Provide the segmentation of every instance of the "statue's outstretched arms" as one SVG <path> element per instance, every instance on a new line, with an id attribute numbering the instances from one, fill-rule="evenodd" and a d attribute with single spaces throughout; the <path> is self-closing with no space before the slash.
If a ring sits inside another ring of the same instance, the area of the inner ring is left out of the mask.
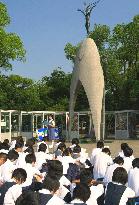
<path id="1" fill-rule="evenodd" d="M 76 10 L 79 11 L 82 13 L 83 13 L 84 17 L 86 15 L 85 12 L 80 9 Z"/>

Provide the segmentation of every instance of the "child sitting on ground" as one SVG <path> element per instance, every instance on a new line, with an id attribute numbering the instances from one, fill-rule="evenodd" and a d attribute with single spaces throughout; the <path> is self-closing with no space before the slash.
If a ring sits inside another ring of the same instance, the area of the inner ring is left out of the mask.
<path id="1" fill-rule="evenodd" d="M 27 175 L 26 171 L 24 169 L 20 168 L 13 170 L 13 172 L 11 182 L 6 182 L 0 189 L 1 196 L 0 197 L 0 202 L 1 202 L 0 204 L 3 204 L 3 198 L 4 200 L 4 205 L 8 205 L 10 204 L 14 205 L 16 200 L 22 193 L 22 184 L 26 181 Z"/>

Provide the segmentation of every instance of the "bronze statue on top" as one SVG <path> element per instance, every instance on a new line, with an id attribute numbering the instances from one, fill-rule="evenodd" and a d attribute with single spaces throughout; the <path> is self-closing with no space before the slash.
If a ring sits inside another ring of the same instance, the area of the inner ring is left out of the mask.
<path id="1" fill-rule="evenodd" d="M 100 0 L 97 1 L 92 3 L 88 3 L 90 4 L 88 6 L 85 2 L 84 4 L 84 8 L 85 6 L 84 10 L 79 9 L 76 11 L 79 11 L 84 15 L 85 19 L 85 26 L 87 34 L 88 35 L 89 35 L 90 29 L 90 18 L 92 10 L 94 9 L 99 2 Z"/>

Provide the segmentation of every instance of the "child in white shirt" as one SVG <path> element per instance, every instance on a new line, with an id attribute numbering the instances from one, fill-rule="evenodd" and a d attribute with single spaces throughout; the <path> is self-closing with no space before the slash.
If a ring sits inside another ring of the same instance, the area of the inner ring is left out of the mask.
<path id="1" fill-rule="evenodd" d="M 137 198 L 139 195 L 139 185 L 138 181 L 139 177 L 139 158 L 135 158 L 132 162 L 132 164 L 133 168 L 130 169 L 128 175 L 128 185 L 131 189 L 135 191 L 135 194 Z"/>
<path id="2" fill-rule="evenodd" d="M 1 167 L 1 174 L 2 180 L 3 182 L 10 181 L 12 176 L 12 174 L 14 170 L 15 169 L 17 168 L 15 164 L 16 164 L 17 158 L 18 160 L 19 154 L 14 150 L 10 150 L 8 154 L 7 160 Z"/>
<path id="3" fill-rule="evenodd" d="M 4 198 L 4 202 L 3 205 L 15 205 L 15 203 L 17 199 L 22 193 L 22 185 L 25 181 L 27 177 L 27 174 L 25 170 L 21 168 L 17 168 L 19 169 L 15 169 L 13 172 L 12 177 L 12 181 L 10 181 L 16 183 L 8 189 L 6 193 Z"/>

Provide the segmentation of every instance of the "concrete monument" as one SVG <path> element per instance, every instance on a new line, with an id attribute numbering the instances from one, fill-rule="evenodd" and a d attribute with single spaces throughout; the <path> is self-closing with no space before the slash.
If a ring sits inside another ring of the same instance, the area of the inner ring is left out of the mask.
<path id="1" fill-rule="evenodd" d="M 74 112 L 74 108 L 79 87 L 82 84 L 86 93 L 88 100 L 92 116 L 92 119 L 94 127 L 96 139 L 99 140 L 100 138 L 100 129 L 102 110 L 102 104 L 104 89 L 104 80 L 103 71 L 100 62 L 100 58 L 97 47 L 95 43 L 92 39 L 88 38 L 86 38 L 81 44 L 76 56 L 75 61 L 72 77 L 71 85 L 70 90 L 70 103 L 69 110 L 70 114 L 69 125 L 69 138 L 71 134 L 71 129 L 73 116 Z"/>

